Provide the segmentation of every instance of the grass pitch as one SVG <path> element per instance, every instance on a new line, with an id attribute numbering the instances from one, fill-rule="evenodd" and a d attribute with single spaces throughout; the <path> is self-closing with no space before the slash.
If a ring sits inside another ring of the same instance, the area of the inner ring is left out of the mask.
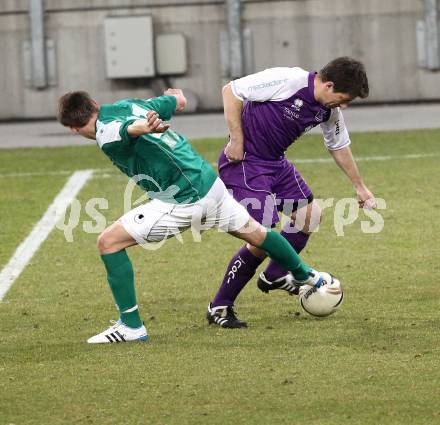
<path id="1" fill-rule="evenodd" d="M 346 301 L 335 315 L 323 320 L 314 319 L 301 310 L 296 299 L 283 294 L 261 294 L 253 281 L 244 290 L 236 305 L 239 315 L 250 323 L 247 330 L 230 331 L 208 326 L 204 320 L 207 304 L 216 291 L 230 257 L 241 242 L 212 230 L 204 234 L 202 243 L 194 243 L 189 233 L 183 235 L 184 244 L 172 239 L 156 252 L 135 248 L 128 250 L 135 269 L 139 304 L 152 340 L 145 344 L 86 345 L 86 338 L 104 329 L 116 314 L 95 243 L 97 235 L 83 232 L 82 224 L 89 219 L 83 208 L 89 198 L 108 198 L 109 209 L 102 211 L 109 223 L 123 214 L 123 192 L 127 181 L 96 148 L 78 140 L 78 147 L 49 149 L 0 150 L 0 267 L 4 266 L 66 182 L 70 172 L 80 169 L 100 169 L 79 195 L 82 208 L 79 225 L 73 233 L 74 243 L 67 243 L 61 230 L 54 230 L 0 304 L 0 425 L 7 424 L 228 424 L 440 424 L 439 299 L 439 187 L 440 131 L 352 134 L 354 154 L 359 157 L 376 157 L 358 162 L 365 181 L 375 195 L 386 200 L 387 208 L 381 211 L 385 225 L 382 233 L 366 234 L 360 230 L 364 214 L 344 229 L 345 237 L 335 236 L 334 208 L 328 208 L 318 234 L 314 235 L 302 256 L 315 268 L 333 272 L 344 284 Z M 317 198 L 336 200 L 354 195 L 349 182 L 333 163 L 297 163 Z M 289 153 L 289 159 L 327 158 L 320 136 L 305 136 Z M 216 161 L 223 140 L 195 141 L 196 149 L 210 161 Z"/>

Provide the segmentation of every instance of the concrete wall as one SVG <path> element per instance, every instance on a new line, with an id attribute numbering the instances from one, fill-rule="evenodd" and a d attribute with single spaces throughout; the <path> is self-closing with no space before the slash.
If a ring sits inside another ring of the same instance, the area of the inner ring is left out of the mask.
<path id="1" fill-rule="evenodd" d="M 46 36 L 56 42 L 57 85 L 38 91 L 26 86 L 24 78 L 23 42 L 29 38 L 28 0 L 1 0 L 0 5 L 0 119 L 49 117 L 54 116 L 57 98 L 69 89 L 88 89 L 101 103 L 124 97 L 147 97 L 159 93 L 164 86 L 172 85 L 190 90 L 197 96 L 200 110 L 220 109 L 221 105 L 220 91 L 223 83 L 220 40 L 220 33 L 226 30 L 224 1 L 216 0 L 45 0 L 46 17 L 45 22 Z M 369 74 L 371 93 L 369 100 L 377 102 L 440 99 L 440 74 L 418 69 L 415 30 L 417 20 L 423 16 L 423 0 L 309 0 L 275 1 L 243 0 L 243 27 L 250 29 L 252 42 L 247 53 L 253 59 L 247 69 L 257 71 L 272 66 L 301 66 L 308 69 L 318 69 L 332 58 L 341 55 L 351 55 L 364 61 Z M 103 25 L 106 17 L 117 15 L 139 15 L 152 13 L 155 34 L 179 32 L 184 34 L 188 43 L 188 71 L 186 75 L 166 80 L 158 79 L 110 80 L 106 78 Z"/>

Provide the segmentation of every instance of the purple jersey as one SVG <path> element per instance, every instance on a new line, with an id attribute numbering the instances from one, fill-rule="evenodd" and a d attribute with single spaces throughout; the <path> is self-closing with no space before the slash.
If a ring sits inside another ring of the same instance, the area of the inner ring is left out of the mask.
<path id="1" fill-rule="evenodd" d="M 245 102 L 242 114 L 242 123 L 244 138 L 244 147 L 247 157 L 251 156 L 268 160 L 276 160 L 283 157 L 288 147 L 305 132 L 320 124 L 322 129 L 325 146 L 332 151 L 349 145 L 350 141 L 340 108 L 328 109 L 317 102 L 314 97 L 314 78 L 317 73 L 310 73 L 298 67 L 292 68 L 283 67 L 273 68 L 235 80 L 231 84 L 233 94 L 239 99 Z"/>

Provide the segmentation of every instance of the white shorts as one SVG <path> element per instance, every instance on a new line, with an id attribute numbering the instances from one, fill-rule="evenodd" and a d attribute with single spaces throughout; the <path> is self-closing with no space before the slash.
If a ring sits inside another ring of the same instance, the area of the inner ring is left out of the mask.
<path id="1" fill-rule="evenodd" d="M 217 178 L 210 190 L 201 200 L 191 204 L 171 204 L 155 199 L 128 212 L 120 220 L 125 230 L 140 244 L 151 242 L 158 242 L 177 235 L 190 228 L 198 232 L 213 228 L 217 228 L 227 232 L 240 229 L 249 221 L 250 217 L 246 209 L 233 198 L 226 188 L 221 179 Z"/>

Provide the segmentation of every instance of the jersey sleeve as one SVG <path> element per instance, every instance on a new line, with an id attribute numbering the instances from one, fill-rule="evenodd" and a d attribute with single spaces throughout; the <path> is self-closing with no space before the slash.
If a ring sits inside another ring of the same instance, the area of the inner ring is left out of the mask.
<path id="1" fill-rule="evenodd" d="M 302 88 L 307 86 L 309 73 L 301 68 L 276 67 L 267 69 L 263 71 L 240 78 L 231 82 L 231 88 L 235 97 L 242 101 L 254 101 L 258 102 L 271 101 L 279 101 L 290 98 L 294 94 Z"/>
<path id="2" fill-rule="evenodd" d="M 97 124 L 97 128 L 96 139 L 99 146 L 102 149 L 104 145 L 116 142 L 120 145 L 129 145 L 135 142 L 137 138 L 133 138 L 128 134 L 127 129 L 129 125 L 133 123 L 136 119 L 133 118 L 122 122 L 123 121 L 114 120 L 110 122 L 105 123 L 98 121 Z"/>
<path id="3" fill-rule="evenodd" d="M 336 150 L 341 149 L 347 146 L 351 143 L 348 132 L 344 120 L 341 109 L 338 107 L 333 109 L 328 120 L 320 124 L 323 135 L 324 143 L 329 150 Z"/>
<path id="4" fill-rule="evenodd" d="M 173 96 L 167 96 L 163 96 L 157 97 L 146 100 L 140 99 L 133 99 L 129 102 L 132 104 L 133 113 L 141 118 L 145 118 L 146 112 L 152 110 L 158 113 L 160 119 L 165 121 L 169 121 L 174 114 L 177 104 L 176 98 Z M 136 112 L 140 112 L 137 114 Z"/>

